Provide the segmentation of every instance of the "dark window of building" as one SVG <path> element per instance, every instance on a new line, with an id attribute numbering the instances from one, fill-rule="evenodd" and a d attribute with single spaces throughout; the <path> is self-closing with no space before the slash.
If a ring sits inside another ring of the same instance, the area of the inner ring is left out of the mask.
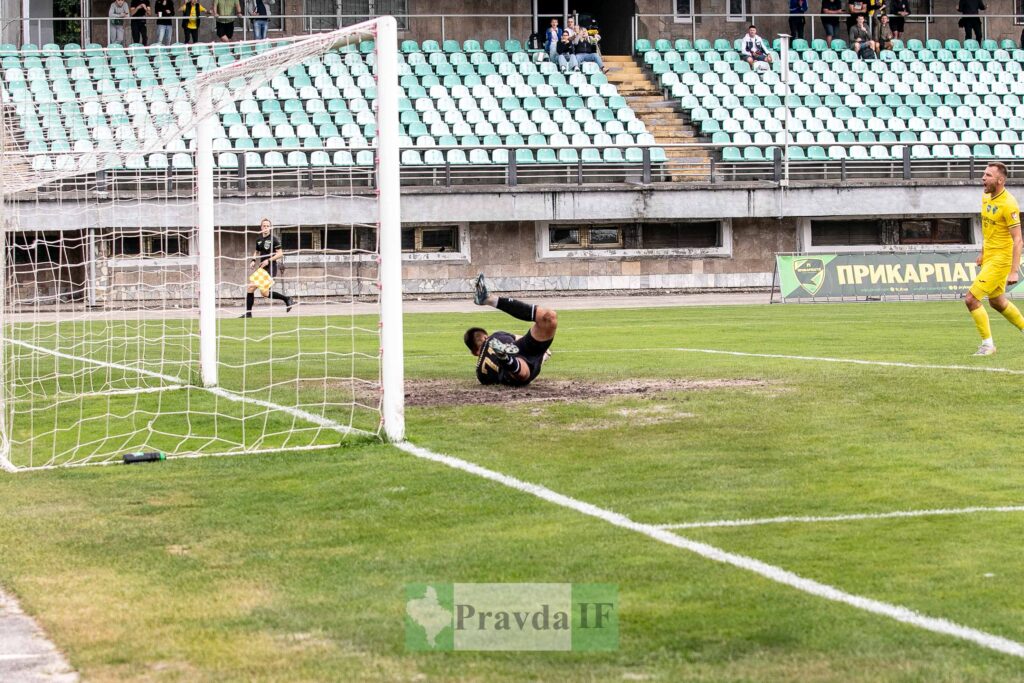
<path id="1" fill-rule="evenodd" d="M 18 264 L 32 264 L 59 263 L 67 261 L 67 255 L 62 253 L 67 249 L 71 249 L 75 244 L 64 244 L 60 233 L 37 233 L 19 232 L 13 234 L 13 242 L 11 246 L 13 251 L 13 263 Z M 75 240 L 76 244 L 81 240 Z"/>
<path id="2" fill-rule="evenodd" d="M 881 221 L 873 220 L 823 220 L 825 221 L 811 221 L 811 243 L 815 246 L 839 246 L 872 245 L 883 244 Z"/>
<path id="3" fill-rule="evenodd" d="M 612 248 L 621 247 L 623 243 L 622 236 L 622 232 L 620 228 L 590 228 L 588 231 L 588 239 L 590 248 Z"/>
<path id="4" fill-rule="evenodd" d="M 720 233 L 720 223 L 716 221 L 680 223 L 651 223 L 642 225 L 642 248 L 651 249 L 713 248 L 721 246 Z"/>
<path id="5" fill-rule="evenodd" d="M 459 229 L 455 226 L 433 226 L 429 227 L 420 227 L 402 228 L 402 250 L 408 252 L 459 252 Z"/>
<path id="6" fill-rule="evenodd" d="M 721 236 L 720 223 L 716 221 L 699 222 L 630 224 L 625 226 L 595 226 L 591 227 L 561 226 L 549 228 L 549 247 L 554 250 L 565 249 L 659 249 L 712 248 L 721 247 Z"/>
<path id="7" fill-rule="evenodd" d="M 675 13 L 677 16 L 688 17 L 692 14 L 692 5 L 691 0 L 675 0 Z"/>
<path id="8" fill-rule="evenodd" d="M 549 233 L 550 246 L 552 249 L 579 248 L 582 246 L 581 237 L 581 229 L 577 228 L 557 228 L 551 227 Z"/>
<path id="9" fill-rule="evenodd" d="M 553 227 L 549 229 L 550 249 L 608 249 L 621 248 L 623 244 L 623 229 L 617 226 L 597 226 L 595 227 Z"/>
<path id="10" fill-rule="evenodd" d="M 187 237 L 179 233 L 157 233 L 149 236 L 145 241 L 147 249 L 146 254 L 148 256 L 160 257 L 175 256 L 188 256 L 188 241 Z"/>
<path id="11" fill-rule="evenodd" d="M 899 221 L 899 241 L 903 244 L 963 244 L 971 242 L 971 221 L 966 218 L 938 218 L 934 219 L 920 219 Z"/>
<path id="12" fill-rule="evenodd" d="M 918 218 L 902 220 L 817 220 L 811 222 L 811 243 L 815 246 L 844 246 L 918 244 L 970 244 L 973 240 L 970 218 Z"/>
<path id="13" fill-rule="evenodd" d="M 134 230 L 136 231 L 114 231 L 109 239 L 110 256 L 114 258 L 133 257 L 183 257 L 189 254 L 189 239 L 187 234 L 174 231 Z"/>
<path id="14" fill-rule="evenodd" d="M 284 229 L 279 232 L 282 248 L 286 252 L 306 251 L 319 249 L 320 235 L 323 229 L 319 227 L 312 227 L 300 226 L 300 227 Z"/>
<path id="15" fill-rule="evenodd" d="M 113 238 L 112 257 L 131 256 L 137 256 L 142 255 L 142 239 L 140 234 L 136 233 L 134 234 L 118 234 Z"/>

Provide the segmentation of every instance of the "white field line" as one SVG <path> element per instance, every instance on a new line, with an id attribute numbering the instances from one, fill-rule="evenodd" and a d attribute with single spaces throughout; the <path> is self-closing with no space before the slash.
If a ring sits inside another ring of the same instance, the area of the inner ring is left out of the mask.
<path id="1" fill-rule="evenodd" d="M 801 523 L 817 523 L 864 520 L 962 515 L 982 513 L 999 513 L 1024 512 L 1024 506 L 977 506 L 972 507 L 897 511 L 882 513 L 860 513 L 829 516 L 784 516 L 769 518 L 760 518 L 665 524 L 653 525 L 660 529 L 678 529 L 732 527 L 741 527 L 772 524 Z"/>
<path id="2" fill-rule="evenodd" d="M 940 618 L 927 616 L 905 607 L 849 593 L 831 586 L 749 557 L 729 552 L 708 544 L 692 540 L 655 526 L 636 522 L 621 514 L 569 497 L 537 484 L 529 483 L 458 458 L 436 453 L 408 442 L 393 444 L 403 451 L 416 457 L 466 472 L 555 504 L 604 521 L 618 527 L 639 533 L 666 544 L 695 553 L 705 558 L 751 572 L 773 581 L 821 598 L 844 604 L 932 632 L 964 640 L 1007 655 L 1024 658 L 1024 644 Z"/>
<path id="3" fill-rule="evenodd" d="M 998 367 L 959 365 L 924 364 L 905 362 L 825 357 L 743 352 L 710 349 L 684 348 L 677 347 L 670 349 L 677 352 L 744 357 L 766 358 L 859 365 L 871 366 L 894 367 L 916 369 L 953 370 L 1024 375 L 1024 371 Z"/>
<path id="4" fill-rule="evenodd" d="M 375 436 L 370 432 L 345 425 L 331 419 L 296 408 L 285 406 L 235 393 L 218 387 L 207 387 L 195 386 L 196 389 L 201 389 L 220 397 L 235 402 L 246 403 L 277 411 L 283 412 L 292 416 L 345 435 Z M 13 339 L 5 339 L 6 342 L 66 359 L 115 369 L 131 371 L 177 384 L 181 379 L 152 371 L 121 364 L 111 363 L 65 353 Z M 7 469 L 8 462 L 0 457 L 0 467 Z M 40 468 L 14 468 L 18 471 L 27 471 Z M 276 449 L 281 451 L 294 449 Z M 196 454 L 197 458 L 204 454 Z"/>
<path id="5" fill-rule="evenodd" d="M 47 656 L 43 654 L 0 654 L 0 661 L 15 661 L 29 659 L 34 659 Z"/>
<path id="6" fill-rule="evenodd" d="M 563 349 L 557 348 L 552 352 L 558 355 L 588 353 L 628 354 L 677 352 L 744 357 L 765 358 L 858 365 L 906 368 L 911 369 L 949 370 L 1017 375 L 1024 375 L 1024 369 L 1014 369 L 985 366 L 927 364 L 893 361 L 793 355 L 757 353 L 709 349 L 674 347 L 645 347 L 641 348 Z M 457 358 L 465 355 L 458 353 L 447 354 L 408 354 L 409 357 L 421 359 L 438 358 Z"/>

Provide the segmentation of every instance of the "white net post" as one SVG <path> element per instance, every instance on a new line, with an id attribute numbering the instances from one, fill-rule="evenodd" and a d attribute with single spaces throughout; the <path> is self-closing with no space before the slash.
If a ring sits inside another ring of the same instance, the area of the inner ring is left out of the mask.
<path id="1" fill-rule="evenodd" d="M 214 387 L 218 385 L 216 268 L 215 262 L 214 185 L 214 162 L 212 149 L 214 120 L 211 114 L 202 118 L 197 125 L 197 150 L 196 159 L 197 181 L 196 195 L 197 199 L 197 241 L 200 336 L 200 363 L 203 386 Z"/>
<path id="2" fill-rule="evenodd" d="M 400 205 L 398 83 L 397 40 L 397 23 L 393 17 L 384 17 L 378 21 L 376 47 L 377 51 L 378 111 L 378 153 L 377 172 L 378 194 L 379 268 L 381 322 L 382 415 L 385 437 L 394 442 L 403 440 L 405 432 L 404 407 L 404 353 L 402 311 L 401 214 Z"/>

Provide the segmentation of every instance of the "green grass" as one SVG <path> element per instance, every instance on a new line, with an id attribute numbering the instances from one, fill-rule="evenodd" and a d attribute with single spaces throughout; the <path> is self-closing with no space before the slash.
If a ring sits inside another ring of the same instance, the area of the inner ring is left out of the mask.
<path id="1" fill-rule="evenodd" d="M 464 473 L 410 457 L 385 445 L 356 441 L 330 452 L 173 461 L 158 465 L 38 472 L 0 478 L 0 583 L 17 595 L 88 680 L 742 680 L 983 681 L 1024 679 L 1022 661 L 795 591 Z M 994 315 L 998 355 L 972 359 L 977 334 L 960 303 L 696 308 L 563 312 L 553 359 L 540 378 L 609 383 L 626 379 L 755 380 L 745 384 L 580 401 L 407 409 L 410 440 L 651 523 L 1022 504 L 1016 407 L 1021 375 L 839 364 L 672 351 L 680 347 L 1024 370 L 1024 338 Z M 985 513 L 976 515 L 684 530 L 682 534 L 847 590 L 1024 642 L 1024 605 L 1017 599 L 1024 577 L 1018 558 L 1024 513 Z M 609 653 L 406 653 L 403 632 L 404 585 L 420 582 L 579 582 L 619 584 L 621 611 L 620 649 Z M 473 361 L 461 346 L 461 331 L 470 324 L 516 330 L 522 325 L 491 311 L 474 315 L 410 315 L 405 319 L 408 378 L 470 380 Z"/>

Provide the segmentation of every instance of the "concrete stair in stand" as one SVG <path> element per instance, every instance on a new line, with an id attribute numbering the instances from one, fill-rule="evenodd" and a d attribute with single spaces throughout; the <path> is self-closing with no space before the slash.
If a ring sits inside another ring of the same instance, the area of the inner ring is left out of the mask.
<path id="1" fill-rule="evenodd" d="M 614 85 L 659 144 L 695 143 L 700 141 L 696 130 L 687 121 L 678 101 L 667 100 L 652 75 L 643 70 L 633 56 L 602 55 L 603 61 L 610 70 L 607 74 L 610 83 Z M 710 172 L 711 152 L 705 149 L 691 148 L 665 148 L 669 164 L 671 180 L 706 180 Z"/>

